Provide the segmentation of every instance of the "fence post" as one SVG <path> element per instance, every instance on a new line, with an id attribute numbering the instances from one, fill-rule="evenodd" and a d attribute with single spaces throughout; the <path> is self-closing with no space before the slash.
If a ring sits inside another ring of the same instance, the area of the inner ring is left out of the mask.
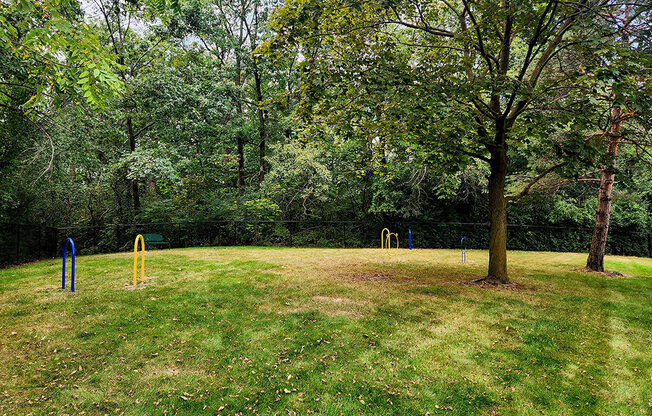
<path id="1" fill-rule="evenodd" d="M 38 257 L 39 259 L 43 257 L 43 246 L 42 239 L 43 229 L 43 225 L 41 224 L 39 224 L 38 233 L 39 237 L 38 238 Z"/>
<path id="2" fill-rule="evenodd" d="M 48 239 L 48 244 L 49 246 L 53 246 L 54 247 L 50 249 L 49 253 L 51 254 L 51 258 L 56 258 L 56 257 L 58 253 L 58 235 L 59 231 L 58 227 L 56 228 L 52 228 L 54 231 L 54 244 L 50 244 L 52 243 L 48 237 L 47 241 Z"/>
<path id="3" fill-rule="evenodd" d="M 652 232 L 648 233 L 648 245 L 649 257 L 652 258 Z"/>
<path id="4" fill-rule="evenodd" d="M 15 226 L 16 228 L 16 264 L 20 264 L 20 247 L 19 249 L 20 243 L 20 227 L 17 223 Z"/>

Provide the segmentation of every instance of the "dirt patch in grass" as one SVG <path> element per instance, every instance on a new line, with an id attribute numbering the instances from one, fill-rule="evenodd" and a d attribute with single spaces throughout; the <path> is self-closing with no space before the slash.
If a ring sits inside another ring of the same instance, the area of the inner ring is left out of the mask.
<path id="1" fill-rule="evenodd" d="M 589 269 L 587 267 L 583 267 L 581 268 L 575 268 L 571 270 L 576 271 L 577 271 L 585 273 L 589 273 L 593 274 L 600 275 L 611 278 L 622 278 L 629 277 L 624 274 L 618 272 L 610 271 L 606 271 L 600 272 Z"/>
<path id="2" fill-rule="evenodd" d="M 350 274 L 348 273 L 340 273 L 339 276 L 353 280 L 369 281 L 373 281 L 388 280 L 396 279 L 396 277 L 386 273 L 382 272 L 370 272 L 372 273 L 364 272 L 355 272 Z"/>
<path id="3" fill-rule="evenodd" d="M 338 296 L 317 295 L 301 302 L 285 303 L 283 307 L 279 307 L 271 304 L 264 305 L 259 309 L 269 312 L 274 312 L 282 315 L 286 314 L 303 313 L 310 311 L 318 311 L 330 317 L 345 317 L 357 319 L 373 312 L 373 308 L 368 301 Z"/>
<path id="4" fill-rule="evenodd" d="M 521 291 L 524 292 L 537 292 L 538 288 L 514 282 L 503 284 L 493 283 L 484 279 L 473 279 L 475 280 L 468 281 L 456 282 L 462 285 L 469 286 L 474 286 L 481 287 L 486 289 L 499 290 Z"/>
<path id="5" fill-rule="evenodd" d="M 320 295 L 312 297 L 314 301 L 320 302 L 336 304 L 360 304 L 365 302 L 363 302 L 348 298 L 337 297 L 323 296 Z"/>
<path id="6" fill-rule="evenodd" d="M 399 282 L 412 281 L 414 278 L 403 273 L 399 273 L 394 270 L 389 270 L 377 266 L 373 267 L 356 264 L 348 264 L 337 267 L 330 271 L 329 275 L 339 279 L 351 281 L 369 281 L 374 282 L 378 281 Z"/>
<path id="7" fill-rule="evenodd" d="M 136 286 L 135 287 L 132 283 L 124 284 L 123 289 L 125 290 L 132 291 L 145 289 L 146 287 L 151 285 L 151 283 L 146 281 L 147 282 L 140 282 L 140 280 Z"/>

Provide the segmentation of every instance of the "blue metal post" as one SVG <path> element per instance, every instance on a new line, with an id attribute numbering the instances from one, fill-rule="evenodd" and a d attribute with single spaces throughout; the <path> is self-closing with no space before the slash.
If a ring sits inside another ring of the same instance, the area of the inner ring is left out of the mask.
<path id="1" fill-rule="evenodd" d="M 411 229 L 409 229 L 409 249 L 412 250 L 412 244 L 411 233 Z"/>
<path id="2" fill-rule="evenodd" d="M 65 289 L 65 275 L 66 269 L 65 271 L 66 261 L 66 254 L 68 242 L 70 242 L 71 249 L 72 253 L 71 270 L 71 292 L 75 292 L 75 258 L 76 256 L 74 243 L 71 238 L 67 238 L 64 242 L 63 252 L 62 275 L 62 289 Z"/>
<path id="3" fill-rule="evenodd" d="M 68 240 L 64 241 L 63 253 L 62 272 L 62 289 L 65 289 L 65 273 L 66 257 L 66 253 L 67 241 Z"/>

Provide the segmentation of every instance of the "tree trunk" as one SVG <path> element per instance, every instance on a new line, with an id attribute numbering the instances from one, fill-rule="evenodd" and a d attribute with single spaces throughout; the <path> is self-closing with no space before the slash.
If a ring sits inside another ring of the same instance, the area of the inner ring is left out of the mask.
<path id="1" fill-rule="evenodd" d="M 137 215 L 140 213 L 141 207 L 139 196 L 138 184 L 136 179 L 131 180 L 131 190 L 135 215 Z M 131 152 L 134 152 L 136 148 L 136 138 L 133 131 L 132 117 L 128 115 L 126 122 L 129 141 L 130 149 Z"/>
<path id="2" fill-rule="evenodd" d="M 506 266 L 507 262 L 506 249 L 507 226 L 506 213 L 505 184 L 507 171 L 507 159 L 504 127 L 498 126 L 496 134 L 495 144 L 491 151 L 490 167 L 491 171 L 488 182 L 489 198 L 490 231 L 489 250 L 489 261 L 488 272 L 486 280 L 490 282 L 504 284 L 509 283 Z"/>
<path id="3" fill-rule="evenodd" d="M 238 159 L 237 178 L 237 187 L 243 190 L 244 186 L 244 141 L 241 132 L 237 132 L 237 155 Z"/>
<path id="4" fill-rule="evenodd" d="M 254 67 L 254 72 L 256 95 L 258 109 L 259 127 L 259 181 L 262 182 L 265 175 L 265 160 L 266 134 L 266 117 L 263 105 L 262 85 L 261 85 L 262 81 L 257 67 Z"/>
<path id="5" fill-rule="evenodd" d="M 609 142 L 607 151 L 611 160 L 610 164 L 603 168 L 599 191 L 598 204 L 596 215 L 596 221 L 594 227 L 590 249 L 586 265 L 587 269 L 600 272 L 604 272 L 604 259 L 610 219 L 612 196 L 612 191 L 616 170 L 616 164 L 620 137 L 619 136 L 622 122 L 619 120 L 622 114 L 622 110 L 616 106 L 612 113 L 615 120 L 609 130 Z"/>
<path id="6" fill-rule="evenodd" d="M 236 141 L 238 162 L 237 175 L 237 187 L 242 191 L 244 188 L 244 140 L 242 131 L 240 129 L 237 133 Z M 241 93 L 242 85 L 244 81 L 242 77 L 241 59 L 239 53 L 236 56 L 236 84 L 238 87 L 237 111 L 240 122 L 243 120 L 243 110 Z M 240 43 L 242 43 L 243 31 L 243 23 L 241 19 L 240 24 Z"/>

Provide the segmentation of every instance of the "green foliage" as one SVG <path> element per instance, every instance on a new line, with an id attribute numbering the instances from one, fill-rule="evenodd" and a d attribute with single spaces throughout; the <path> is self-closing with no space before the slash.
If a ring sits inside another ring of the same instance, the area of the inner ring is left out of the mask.
<path id="1" fill-rule="evenodd" d="M 241 208 L 237 212 L 237 216 L 241 215 L 243 219 L 258 220 L 275 220 L 279 218 L 282 211 L 276 202 L 267 198 L 262 197 L 256 199 L 244 201 Z"/>
<path id="2" fill-rule="evenodd" d="M 62 94 L 73 95 L 75 100 L 85 100 L 94 108 L 106 107 L 107 99 L 121 92 L 123 85 L 116 72 L 124 68 L 116 62 L 115 56 L 103 45 L 94 29 L 83 22 L 80 8 L 77 0 L 51 0 L 43 2 L 35 2 L 31 0 L 19 0 L 8 2 L 3 2 L 0 6 L 0 40 L 3 45 L 3 50 L 11 54 L 29 77 L 29 80 L 18 80 L 10 74 L 6 81 L 30 90 L 32 95 L 26 100 L 10 104 L 14 106 L 19 106 L 29 113 L 33 110 L 42 111 L 52 104 L 61 105 Z M 0 103 L 5 103 L 10 96 L 2 95 Z"/>
<path id="3" fill-rule="evenodd" d="M 123 165 L 127 172 L 126 177 L 131 180 L 144 180 L 150 178 L 156 178 L 160 184 L 168 186 L 172 185 L 178 180 L 176 171 L 173 162 L 170 158 L 171 154 L 169 149 L 161 148 L 151 149 L 142 147 L 126 155 L 120 160 L 120 164 Z"/>
<path id="4" fill-rule="evenodd" d="M 331 194 L 331 188 L 332 174 L 323 162 L 324 156 L 322 151 L 315 147 L 294 142 L 279 144 L 272 148 L 273 155 L 267 159 L 270 166 L 270 170 L 261 186 L 261 193 L 276 201 L 278 207 L 282 207 L 282 211 L 285 219 L 305 219 L 313 216 L 313 205 L 327 202 Z"/>
<path id="5" fill-rule="evenodd" d="M 517 78 L 533 35 L 532 25 L 548 3 L 525 1 L 501 10 L 497 1 L 468 2 L 478 24 L 462 28 L 454 11 L 443 2 L 393 2 L 289 1 L 267 22 L 274 2 L 255 2 L 245 14 L 236 2 L 192 1 L 103 2 L 109 21 L 84 19 L 79 3 L 69 0 L 38 2 L 24 0 L 0 5 L 0 71 L 4 84 L 0 84 L 0 220 L 65 225 L 102 225 L 114 223 L 237 219 L 360 220 L 377 223 L 406 220 L 487 222 L 488 139 L 496 130 L 484 106 L 496 93 L 503 109 L 514 91 L 514 102 L 527 101 L 507 136 L 508 194 L 517 195 L 533 177 L 564 161 L 533 189 L 530 197 L 508 204 L 509 222 L 590 227 L 595 216 L 596 172 L 604 163 L 605 137 L 598 134 L 609 123 L 610 105 L 619 104 L 632 114 L 621 130 L 629 144 L 621 145 L 613 208 L 613 231 L 652 230 L 652 175 L 645 147 L 650 132 L 649 36 L 638 32 L 635 44 L 625 45 L 609 32 L 614 27 L 600 19 L 588 19 L 564 37 L 565 45 L 535 85 Z M 495 34 L 507 12 L 513 14 L 515 31 L 507 73 L 495 75 L 476 48 L 479 30 L 489 54 L 500 54 L 501 45 Z M 511 243 L 527 242 L 527 247 L 584 249 L 581 240 L 532 232 L 509 236 Z M 383 23 L 381 18 L 409 17 L 416 3 L 428 23 L 455 32 L 450 39 L 395 23 Z M 249 230 L 260 242 L 264 233 L 276 236 L 274 241 L 287 241 L 290 230 L 276 226 Z M 335 237 L 307 231 L 295 240 L 305 244 L 330 243 Z M 550 25 L 557 28 L 573 5 L 564 3 Z M 140 213 L 134 206 L 133 183 L 140 190 Z M 131 120 L 134 150 L 130 147 L 127 120 Z M 431 241 L 447 243 L 448 231 Z M 239 160 L 243 160 L 242 182 L 238 183 Z M 260 174 L 262 138 L 264 177 Z M 32 104 L 31 121 L 23 115 Z M 447 2 L 460 11 L 462 2 Z M 111 38 L 119 26 L 121 37 Z M 91 111 L 100 104 L 104 112 Z"/>
<path id="6" fill-rule="evenodd" d="M 597 204 L 595 198 L 590 199 L 585 201 L 580 205 L 577 200 L 559 195 L 555 197 L 554 205 L 549 215 L 549 219 L 552 223 L 569 224 L 576 224 L 587 227 L 591 225 L 594 220 Z"/>

